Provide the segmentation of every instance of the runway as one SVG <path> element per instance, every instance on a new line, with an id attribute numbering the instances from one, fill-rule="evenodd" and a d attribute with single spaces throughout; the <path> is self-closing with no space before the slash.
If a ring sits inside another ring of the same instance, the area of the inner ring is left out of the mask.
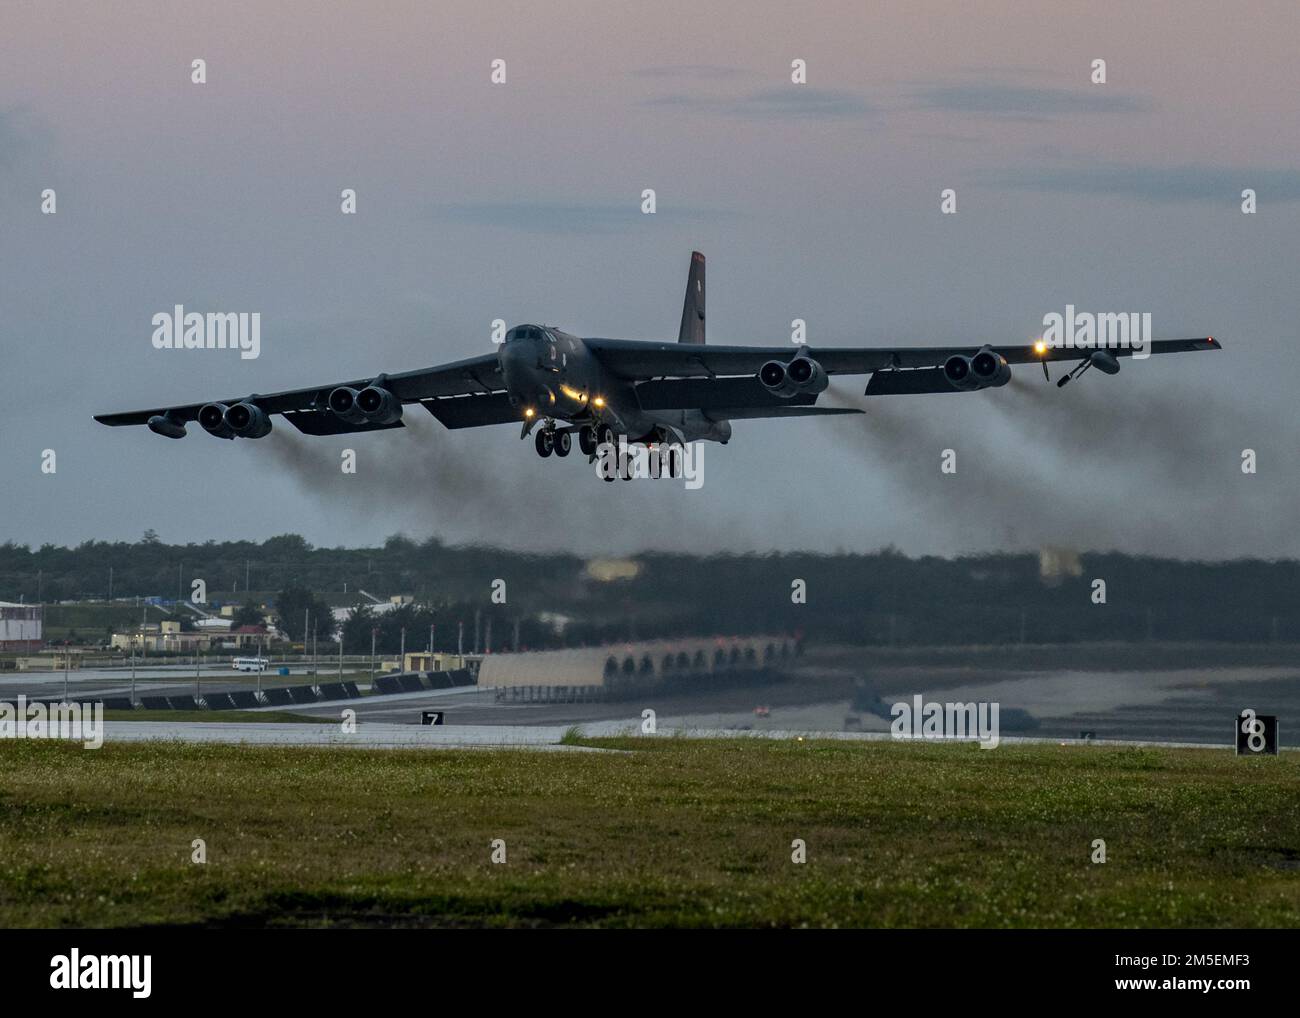
<path id="1" fill-rule="evenodd" d="M 568 745 L 562 741 L 573 726 L 499 725 L 430 726 L 379 722 L 358 723 L 355 732 L 344 732 L 341 724 L 140 721 L 110 721 L 105 724 L 105 743 L 162 741 L 255 745 L 373 749 L 513 749 L 568 752 L 618 752 L 614 750 Z M 638 724 L 630 721 L 603 721 L 580 726 L 585 737 L 688 738 L 698 739 L 753 738 L 774 740 L 897 741 L 888 732 L 836 732 L 775 729 L 760 731 L 719 728 L 680 727 L 670 719 L 652 735 L 642 735 Z M 1042 744 L 1143 747 L 1152 746 L 1227 750 L 1230 746 L 1139 740 L 1093 740 L 1004 737 L 1000 738 L 1003 745 Z"/>
<path id="2" fill-rule="evenodd" d="M 262 708 L 266 711 L 285 710 L 321 721 L 319 725 L 293 725 L 293 735 L 270 736 L 276 727 L 258 723 L 246 740 L 329 745 L 345 710 L 352 710 L 365 733 L 357 742 L 374 745 L 452 745 L 452 735 L 421 735 L 420 715 L 426 708 L 446 711 L 443 733 L 454 731 L 465 745 L 526 745 L 556 743 L 565 730 L 576 725 L 592 735 L 640 730 L 642 710 L 654 709 L 660 731 L 679 729 L 692 733 L 812 735 L 821 738 L 889 737 L 889 704 L 921 694 L 928 700 L 1001 703 L 1001 740 L 1011 742 L 1020 737 L 1066 743 L 1092 731 L 1096 743 L 1122 745 L 1230 745 L 1235 717 L 1246 707 L 1281 718 L 1282 747 L 1296 745 L 1293 718 L 1300 714 L 1300 668 L 1258 666 L 1129 670 L 1019 670 L 936 666 L 834 667 L 804 667 L 785 681 L 760 688 L 735 688 L 690 694 L 648 694 L 634 701 L 530 702 L 502 699 L 490 688 L 463 687 Z M 0 700 L 11 701 L 21 692 L 32 698 L 56 698 L 62 693 L 62 673 L 20 674 L 0 678 Z M 194 695 L 194 676 L 170 667 L 137 674 L 137 694 Z M 70 675 L 70 697 L 125 696 L 130 688 L 120 672 Z M 202 692 L 255 688 L 257 677 L 228 673 L 200 678 Z M 139 738 L 150 732 L 172 732 L 183 739 L 191 724 L 162 721 L 113 723 L 132 726 L 122 738 Z M 262 675 L 262 689 L 314 681 L 300 673 L 288 677 Z M 247 732 L 251 725 L 215 721 L 200 728 Z M 236 736 L 216 734 L 211 739 L 240 742 Z M 322 672 L 315 681 L 333 681 L 334 675 Z M 357 678 L 364 694 L 369 688 L 365 677 Z"/>

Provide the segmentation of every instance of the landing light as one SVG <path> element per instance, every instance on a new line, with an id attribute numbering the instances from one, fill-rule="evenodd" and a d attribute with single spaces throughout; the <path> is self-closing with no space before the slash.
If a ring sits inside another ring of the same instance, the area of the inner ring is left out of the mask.
<path id="1" fill-rule="evenodd" d="M 1040 339 L 1034 343 L 1034 348 L 1035 353 L 1041 356 L 1047 352 L 1048 346 L 1046 342 Z"/>
<path id="2" fill-rule="evenodd" d="M 580 402 L 584 402 L 587 398 L 585 393 L 580 392 L 562 384 L 561 390 L 564 395 L 570 399 Z"/>
<path id="3" fill-rule="evenodd" d="M 601 397 L 596 397 L 593 401 L 593 403 L 596 407 L 601 408 L 605 406 L 605 400 Z"/>
<path id="4" fill-rule="evenodd" d="M 535 410 L 532 408 L 525 408 L 524 413 L 525 417 L 529 419 L 533 418 L 535 415 Z"/>

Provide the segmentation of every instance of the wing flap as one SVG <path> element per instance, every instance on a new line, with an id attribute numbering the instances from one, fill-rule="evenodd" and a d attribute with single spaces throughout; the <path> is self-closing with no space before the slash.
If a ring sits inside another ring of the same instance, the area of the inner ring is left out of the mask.
<path id="1" fill-rule="evenodd" d="M 355 424 L 347 422 L 327 411 L 291 411 L 283 415 L 285 419 L 302 433 L 314 436 L 326 436 L 400 428 L 405 426 L 401 420 L 385 424 L 367 423 L 369 422 Z"/>
<path id="2" fill-rule="evenodd" d="M 486 395 L 471 395 L 446 397 L 422 401 L 422 406 L 445 427 L 451 430 L 516 422 L 523 420 L 518 408 L 510 404 L 507 393 L 503 391 Z"/>
<path id="3" fill-rule="evenodd" d="M 929 368 L 902 370 L 886 370 L 874 372 L 866 388 L 866 395 L 948 393 L 960 391 L 952 386 L 944 375 L 942 368 Z"/>
<path id="4" fill-rule="evenodd" d="M 862 409 L 843 407 L 789 406 L 778 407 L 733 407 L 707 411 L 706 416 L 712 420 L 729 420 L 779 418 L 856 414 L 864 413 Z"/>
<path id="5" fill-rule="evenodd" d="M 787 399 L 772 395 L 755 377 L 729 377 L 712 379 L 661 379 L 643 382 L 635 387 L 643 410 L 661 410 L 694 409 L 710 411 L 716 408 L 771 408 L 812 405 L 817 398 L 812 395 L 795 396 Z"/>

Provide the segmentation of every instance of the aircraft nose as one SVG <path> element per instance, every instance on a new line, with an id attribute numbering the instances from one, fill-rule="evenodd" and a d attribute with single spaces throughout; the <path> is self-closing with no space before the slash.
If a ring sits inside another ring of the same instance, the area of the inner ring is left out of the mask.
<path id="1" fill-rule="evenodd" d="M 515 342 L 506 342 L 501 347 L 498 353 L 498 358 L 502 373 L 508 388 L 515 388 L 519 379 L 524 375 L 524 363 L 523 352 Z M 512 379 L 516 381 L 512 386 Z"/>

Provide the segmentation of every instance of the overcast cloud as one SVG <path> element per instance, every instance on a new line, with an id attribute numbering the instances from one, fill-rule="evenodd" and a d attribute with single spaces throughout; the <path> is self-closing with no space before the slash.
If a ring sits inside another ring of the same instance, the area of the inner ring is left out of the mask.
<path id="1" fill-rule="evenodd" d="M 300 532 L 317 544 L 369 545 L 392 533 L 589 552 L 882 547 L 941 554 L 1057 544 L 1198 557 L 1298 555 L 1296 238 L 1300 235 L 1298 9 L 1289 4 L 1215 11 L 1100 2 L 1071 15 L 999 1 L 971 9 L 837 2 L 817 7 L 760 2 L 530 5 L 412 0 L 369 6 L 303 3 L 45 4 L 6 8 L 0 43 L 0 349 L 7 392 L 0 404 L 0 538 L 36 544 L 137 537 L 149 527 L 171 542 Z M 1115 378 L 1091 372 L 1061 391 L 1030 369 L 994 393 L 863 401 L 864 379 L 838 380 L 831 398 L 867 406 L 863 418 L 736 423 L 730 446 L 707 445 L 701 491 L 666 483 L 602 484 L 579 458 L 541 461 L 513 426 L 449 433 L 423 414 L 408 431 L 311 441 L 281 423 L 267 442 L 217 442 L 193 428 L 184 442 L 93 424 L 93 413 L 265 391 L 419 367 L 490 350 L 491 321 L 554 323 L 578 334 L 674 340 L 690 250 L 708 254 L 710 341 L 788 344 L 791 319 L 803 318 L 815 345 L 1027 342 L 1067 302 L 1091 311 L 1150 311 L 1158 337 L 1216 335 L 1224 352 L 1127 363 Z M 262 356 L 153 349 L 151 317 L 180 303 L 192 310 L 262 313 Z M 334 475 L 342 448 L 358 451 L 357 475 Z M 339 214 L 341 189 L 356 188 L 358 215 Z M 939 215 L 942 189 L 957 190 L 958 215 Z M 1108 60 L 1108 85 L 1088 82 L 1095 57 Z M 808 85 L 789 84 L 793 59 L 807 60 Z M 942 449 L 957 451 L 958 474 L 939 474 Z M 488 83 L 494 58 L 507 60 L 507 85 Z M 656 189 L 659 213 L 639 214 L 643 189 Z M 208 84 L 190 83 L 192 59 L 207 60 Z M 40 214 L 43 189 L 57 190 L 58 214 Z M 1244 188 L 1258 191 L 1258 214 L 1240 213 Z M 1256 450 L 1259 473 L 1242 474 L 1242 450 Z M 44 450 L 56 451 L 57 473 L 41 473 Z"/>

